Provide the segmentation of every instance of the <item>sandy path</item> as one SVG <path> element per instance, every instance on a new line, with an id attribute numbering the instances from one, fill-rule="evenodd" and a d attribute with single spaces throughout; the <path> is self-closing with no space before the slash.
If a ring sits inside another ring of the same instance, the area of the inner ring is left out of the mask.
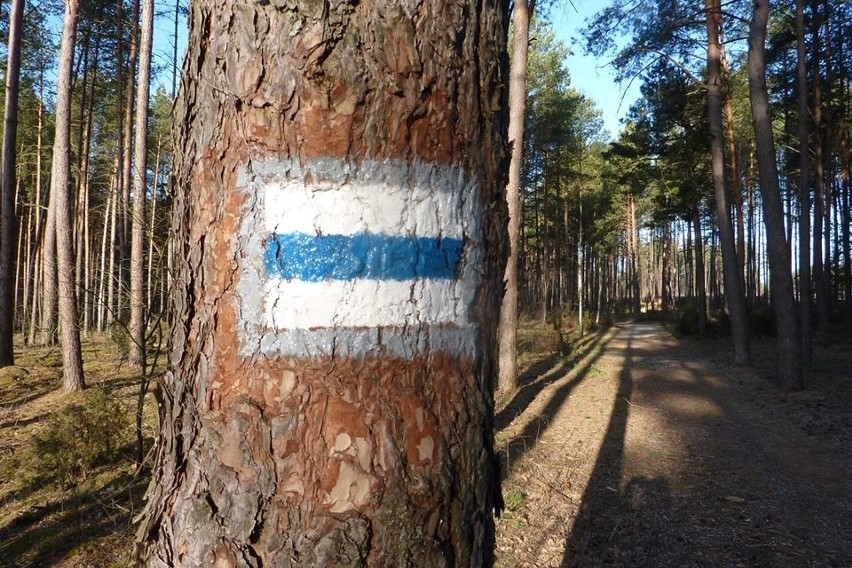
<path id="1" fill-rule="evenodd" d="M 679 341 L 655 323 L 628 323 L 591 340 L 578 360 L 568 365 L 553 358 L 538 363 L 520 392 L 498 413 L 498 444 L 507 465 L 504 493 L 507 509 L 498 525 L 498 567 L 531 566 L 852 566 L 852 480 L 849 444 L 837 445 L 852 429 L 852 421 L 834 420 L 837 431 L 817 435 L 807 430 L 815 412 L 845 418 L 849 405 L 832 406 L 818 383 L 805 393 L 787 396 L 774 390 L 760 372 L 732 367 L 725 340 Z"/>

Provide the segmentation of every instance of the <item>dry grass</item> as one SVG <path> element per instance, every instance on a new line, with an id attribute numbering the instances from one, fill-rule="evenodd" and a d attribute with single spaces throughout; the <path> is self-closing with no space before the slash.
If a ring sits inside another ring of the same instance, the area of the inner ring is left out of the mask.
<path id="1" fill-rule="evenodd" d="M 138 469 L 134 459 L 136 450 L 133 418 L 139 386 L 139 376 L 120 356 L 121 350 L 105 335 L 85 340 L 83 354 L 88 393 L 63 393 L 61 389 L 61 357 L 58 348 L 17 348 L 16 353 L 17 366 L 0 369 L 0 567 L 82 566 L 111 567 L 130 566 L 132 519 L 139 510 L 148 480 L 146 468 Z M 151 394 L 146 399 L 143 426 L 146 449 L 150 450 L 156 430 L 156 408 Z M 85 427 L 106 422 L 110 423 L 109 430 Z M 97 444 L 107 444 L 108 451 L 97 452 Z"/>

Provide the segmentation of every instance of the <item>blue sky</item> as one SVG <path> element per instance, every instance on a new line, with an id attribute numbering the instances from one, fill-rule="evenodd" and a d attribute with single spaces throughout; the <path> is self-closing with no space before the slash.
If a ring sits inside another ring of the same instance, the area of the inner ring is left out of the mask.
<path id="1" fill-rule="evenodd" d="M 619 119 L 625 117 L 631 105 L 640 95 L 638 80 L 629 86 L 615 83 L 613 70 L 607 66 L 607 60 L 583 55 L 583 42 L 576 40 L 585 20 L 609 4 L 600 0 L 561 0 L 550 8 L 550 16 L 556 34 L 572 52 L 565 63 L 571 74 L 571 83 L 574 88 L 595 101 L 602 112 L 605 126 L 612 138 L 616 137 L 621 127 Z"/>

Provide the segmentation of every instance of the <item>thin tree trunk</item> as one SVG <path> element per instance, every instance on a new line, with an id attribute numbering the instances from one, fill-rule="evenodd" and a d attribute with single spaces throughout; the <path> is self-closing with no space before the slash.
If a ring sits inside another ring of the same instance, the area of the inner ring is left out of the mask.
<path id="1" fill-rule="evenodd" d="M 97 330 L 104 331 L 106 324 L 107 300 L 106 296 L 107 288 L 106 280 L 109 277 L 107 268 L 109 264 L 107 254 L 109 241 L 108 241 L 110 222 L 113 216 L 112 212 L 115 205 L 114 193 L 111 190 L 107 195 L 104 213 L 103 228 L 101 239 L 100 268 L 100 276 L 97 288 Z"/>
<path id="2" fill-rule="evenodd" d="M 28 335 L 28 329 L 27 329 L 30 300 L 34 298 L 32 284 L 33 280 L 32 253 L 33 242 L 35 235 L 35 231 L 33 227 L 34 211 L 35 207 L 31 205 L 27 207 L 26 221 L 20 226 L 19 235 L 19 251 L 17 262 L 18 266 L 23 268 L 24 272 L 22 281 L 23 285 L 23 289 L 22 300 L 20 305 L 23 333 L 25 340 Z M 27 258 L 23 257 L 27 254 Z"/>
<path id="3" fill-rule="evenodd" d="M 133 183 L 132 166 L 133 161 L 134 117 L 136 86 L 136 70 L 138 65 L 139 47 L 139 32 L 140 0 L 132 0 L 130 19 L 131 24 L 125 103 L 123 110 L 122 171 L 121 177 L 120 208 L 121 216 L 119 242 L 119 256 L 117 284 L 118 288 L 116 310 L 117 318 L 123 323 L 128 323 L 125 300 L 129 301 L 130 275 L 131 270 L 129 265 L 130 257 L 132 217 L 133 213 L 130 200 Z"/>
<path id="4" fill-rule="evenodd" d="M 810 202 L 810 168 L 807 83 L 803 0 L 796 0 L 797 58 L 798 117 L 799 159 L 800 172 L 799 183 L 799 201 L 800 205 L 799 228 L 799 295 L 800 299 L 799 310 L 802 346 L 802 362 L 804 370 L 810 366 L 812 353 L 811 338 L 811 307 L 810 234 L 811 227 L 810 218 L 811 211 Z"/>
<path id="5" fill-rule="evenodd" d="M 115 272 L 120 271 L 121 262 L 117 260 L 121 250 L 120 240 L 121 204 L 121 158 L 116 156 L 115 167 L 112 208 L 110 218 L 109 257 L 107 276 L 106 307 L 106 327 L 113 325 L 117 318 L 117 301 L 116 296 L 120 295 L 119 284 L 121 277 Z"/>
<path id="6" fill-rule="evenodd" d="M 830 322 L 833 305 L 832 281 L 833 277 L 831 245 L 832 247 L 832 195 L 833 181 L 836 175 L 833 165 L 832 146 L 834 139 L 834 125 L 835 121 L 834 106 L 830 102 L 826 106 L 826 114 L 823 151 L 824 169 L 827 173 L 824 186 L 823 228 L 823 260 L 824 264 L 823 277 L 825 304 L 823 317 L 826 327 Z M 832 74 L 832 47 L 830 25 L 831 16 L 830 12 L 831 6 L 829 2 L 824 2 L 824 10 L 823 23 L 825 31 L 825 49 L 823 54 L 825 61 L 827 98 L 831 101 L 834 82 Z"/>
<path id="7" fill-rule="evenodd" d="M 70 126 L 71 76 L 78 7 L 78 0 L 66 0 L 57 83 L 56 114 L 56 131 L 53 149 L 53 164 L 51 180 L 51 195 L 55 197 L 55 227 L 57 247 L 59 317 L 63 359 L 63 382 L 66 392 L 85 388 L 82 363 L 74 269 L 72 198 L 71 194 L 69 153 L 70 149 Z"/>
<path id="8" fill-rule="evenodd" d="M 812 92 L 814 144 L 814 178 L 815 186 L 814 209 L 813 246 L 813 277 L 816 300 L 817 324 L 823 330 L 828 323 L 829 315 L 827 277 L 824 270 L 823 253 L 823 232 L 825 197 L 824 145 L 822 86 L 820 63 L 822 55 L 822 49 L 819 37 L 819 19 L 816 1 L 813 8 L 812 41 L 812 61 L 813 83 Z"/>
<path id="9" fill-rule="evenodd" d="M 21 28 L 23 16 L 24 0 L 12 0 L 9 19 L 4 120 L 4 130 L 2 148 L 2 171 L 0 175 L 0 367 L 15 364 L 13 342 L 15 314 L 16 260 L 18 241 L 18 233 L 16 207 L 16 145 L 18 100 L 21 53 Z"/>
<path id="10" fill-rule="evenodd" d="M 141 554 L 149 566 L 324 566 L 488 567 L 493 564 L 494 513 L 499 495 L 498 463 L 493 447 L 493 392 L 497 358 L 497 325 L 505 264 L 506 105 L 505 4 L 441 0 L 420 4 L 416 17 L 396 0 L 364 0 L 357 5 L 306 0 L 285 4 L 193 1 L 187 59 L 176 113 L 175 196 L 175 268 L 169 369 L 161 383 L 161 436 L 157 461 L 138 532 Z M 343 243 L 354 240 L 372 251 L 352 274 L 337 253 L 361 255 Z M 301 250 L 287 245 L 289 239 L 330 247 L 306 263 L 292 262 Z M 397 263 L 380 262 L 385 244 L 404 253 Z M 317 259 L 325 257 L 332 263 L 316 278 Z"/>
<path id="11" fill-rule="evenodd" d="M 578 318 L 579 332 L 580 338 L 584 336 L 585 323 L 584 316 L 585 307 L 584 296 L 584 266 L 583 262 L 584 256 L 583 251 L 582 216 L 582 203 L 579 203 L 579 219 L 580 221 L 578 229 L 577 248 L 577 284 L 578 290 L 577 294 L 578 304 Z"/>
<path id="12" fill-rule="evenodd" d="M 638 239 L 638 228 L 635 198 L 632 194 L 628 196 L 628 219 L 630 268 L 631 280 L 630 284 L 632 303 L 632 311 L 635 315 L 641 312 L 641 290 L 639 264 Z"/>
<path id="13" fill-rule="evenodd" d="M 803 388 L 799 323 L 793 290 L 789 247 L 785 237 L 784 217 L 778 181 L 778 176 L 765 73 L 765 47 L 766 31 L 769 14 L 769 0 L 755 0 L 753 14 L 749 29 L 748 73 L 749 81 L 749 92 L 754 126 L 759 178 L 767 237 L 767 248 L 769 257 L 772 298 L 776 319 L 778 374 L 777 380 L 780 387 L 786 390 L 795 390 Z"/>
<path id="14" fill-rule="evenodd" d="M 693 211 L 692 218 L 695 246 L 695 280 L 697 285 L 696 296 L 696 308 L 698 312 L 698 332 L 700 336 L 706 334 L 707 328 L 707 304 L 705 280 L 704 244 L 701 231 L 701 227 L 700 214 L 697 206 Z"/>
<path id="15" fill-rule="evenodd" d="M 147 278 L 145 287 L 147 296 L 146 304 L 150 313 L 160 313 L 159 307 L 155 312 L 154 307 L 154 267 L 153 263 L 156 249 L 155 244 L 155 223 L 156 219 L 158 198 L 157 193 L 160 175 L 162 143 L 162 136 L 158 134 L 154 160 L 154 165 L 151 204 L 149 215 L 147 264 L 146 277 Z"/>
<path id="16" fill-rule="evenodd" d="M 43 265 L 42 272 L 43 283 L 42 310 L 40 325 L 40 337 L 39 344 L 43 346 L 56 344 L 57 274 L 56 202 L 56 193 L 53 188 L 53 182 L 51 176 L 51 186 L 49 190 L 44 243 L 42 254 L 42 261 Z"/>
<path id="17" fill-rule="evenodd" d="M 130 330 L 131 344 L 130 361 L 144 372 L 146 368 L 146 354 L 145 343 L 146 315 L 144 261 L 145 213 L 147 158 L 147 127 L 153 20 L 153 0 L 142 0 L 142 19 L 139 60 L 139 72 L 136 93 L 135 156 L 135 172 L 133 188 L 133 206 L 130 275 Z"/>
<path id="18" fill-rule="evenodd" d="M 508 222 L 509 252 L 504 279 L 505 289 L 501 307 L 499 329 L 499 364 L 498 389 L 503 392 L 510 392 L 518 388 L 517 343 L 518 305 L 518 268 L 521 213 L 520 183 L 523 154 L 526 96 L 526 82 L 529 36 L 529 26 L 533 7 L 528 5 L 527 0 L 515 0 L 513 10 L 513 51 L 510 66 L 509 99 L 509 141 L 511 145 L 511 156 L 506 194 L 509 216 Z"/>
<path id="19" fill-rule="evenodd" d="M 736 133 L 734 125 L 733 95 L 727 61 L 726 52 L 724 45 L 720 45 L 723 86 L 723 109 L 725 129 L 725 137 L 728 145 L 729 187 L 737 229 L 736 234 L 736 248 L 741 290 L 745 291 L 745 230 L 742 189 L 740 179 Z M 719 39 L 723 41 L 721 21 L 719 23 Z"/>
<path id="20" fill-rule="evenodd" d="M 27 345 L 35 345 L 37 334 L 41 328 L 40 324 L 39 295 L 41 288 L 41 277 L 44 267 L 41 257 L 43 253 L 43 246 L 44 226 L 42 219 L 43 196 L 42 191 L 42 164 L 44 121 L 44 111 L 42 99 L 43 95 L 43 72 L 40 68 L 39 79 L 39 91 L 37 116 L 36 153 L 35 188 L 35 237 L 31 251 L 31 259 L 33 278 L 33 297 L 30 318 L 30 325 L 27 340 Z"/>

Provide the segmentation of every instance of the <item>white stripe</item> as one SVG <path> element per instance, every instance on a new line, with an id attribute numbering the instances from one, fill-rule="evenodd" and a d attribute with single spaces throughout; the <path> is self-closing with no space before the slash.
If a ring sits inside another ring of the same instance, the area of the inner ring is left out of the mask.
<path id="1" fill-rule="evenodd" d="M 305 183 L 301 181 L 283 181 L 265 185 L 265 230 L 279 233 L 336 234 L 345 235 L 362 233 L 462 238 L 475 217 L 471 215 L 470 204 L 465 202 L 464 188 L 439 188 L 410 185 L 392 186 L 386 183 L 350 182 L 330 187 Z"/>
<path id="2" fill-rule="evenodd" d="M 264 284 L 264 311 L 267 325 L 276 330 L 346 327 L 407 326 L 422 324 L 444 324 L 465 325 L 470 322 L 469 307 L 473 298 L 474 288 L 459 281 L 447 280 L 427 280 L 405 281 L 379 280 L 330 281 L 313 282 L 272 280 Z"/>
<path id="3" fill-rule="evenodd" d="M 237 286 L 242 354 L 298 357 L 392 355 L 408 359 L 431 352 L 446 352 L 473 357 L 481 340 L 475 300 L 483 275 L 484 240 L 478 180 L 468 175 L 462 167 L 390 160 L 365 160 L 356 165 L 336 158 L 320 158 L 306 162 L 271 159 L 253 160 L 250 167 L 241 169 L 239 185 L 247 200 L 239 235 L 241 246 L 240 276 Z M 367 233 L 424 238 L 439 237 L 464 239 L 464 248 L 455 280 L 423 279 L 408 281 L 378 280 L 326 281 L 314 283 L 271 279 L 263 258 L 271 233 L 297 233 L 346 234 Z"/>

